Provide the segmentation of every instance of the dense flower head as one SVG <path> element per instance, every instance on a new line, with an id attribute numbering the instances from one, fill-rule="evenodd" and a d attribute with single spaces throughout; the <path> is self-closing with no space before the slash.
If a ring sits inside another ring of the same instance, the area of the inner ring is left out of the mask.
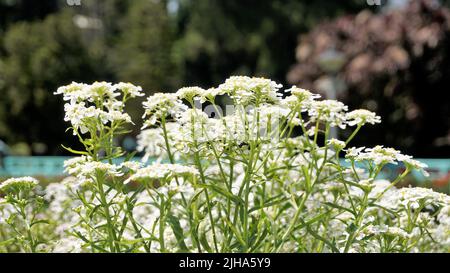
<path id="1" fill-rule="evenodd" d="M 96 100 L 101 100 L 105 98 L 114 98 L 120 95 L 120 94 L 121 93 L 117 92 L 117 88 L 114 84 L 107 82 L 95 82 L 90 85 L 88 85 L 84 87 L 88 96 L 88 101 L 92 102 Z"/>
<path id="2" fill-rule="evenodd" d="M 268 102 L 278 102 L 282 94 L 277 92 L 282 86 L 282 85 L 268 79 L 262 78 L 242 76 L 232 76 L 226 80 L 223 84 L 219 85 L 218 89 L 221 90 L 221 93 L 227 94 L 234 99 L 235 99 L 238 104 L 247 105 L 250 103 L 259 102 L 257 103 Z"/>
<path id="3" fill-rule="evenodd" d="M 81 100 L 85 100 L 88 98 L 88 94 L 86 88 L 88 85 L 83 83 L 79 83 L 73 82 L 71 84 L 64 86 L 58 88 L 56 92 L 53 93 L 56 95 L 63 95 L 63 99 L 66 100 L 76 100 L 74 101 Z"/>
<path id="4" fill-rule="evenodd" d="M 345 112 L 349 108 L 341 102 L 334 100 L 323 100 L 321 101 L 313 101 L 308 111 L 308 113 L 312 121 L 316 121 L 318 119 L 321 121 L 330 123 L 331 126 L 337 126 L 345 130 L 346 124 Z"/>
<path id="5" fill-rule="evenodd" d="M 418 187 L 412 188 L 401 188 L 399 191 L 399 199 L 401 204 L 406 206 L 410 206 L 415 209 L 419 208 L 420 203 L 432 204 L 437 205 L 439 204 L 449 206 L 450 204 L 450 196 L 442 193 L 436 192 L 430 189 Z"/>
<path id="6" fill-rule="evenodd" d="M 345 142 L 334 138 L 333 138 L 329 140 L 328 139 L 327 144 L 333 146 L 331 147 L 335 147 L 333 148 L 338 151 L 342 150 L 346 146 Z"/>
<path id="7" fill-rule="evenodd" d="M 218 96 L 223 95 L 226 93 L 226 90 L 218 88 L 210 88 L 202 91 L 200 98 L 200 102 L 203 103 L 207 101 L 214 103 L 214 99 Z"/>
<path id="8" fill-rule="evenodd" d="M 359 125 L 363 125 L 367 123 L 372 124 L 379 123 L 381 122 L 381 118 L 374 113 L 370 111 L 363 109 L 358 109 L 350 112 L 346 114 L 347 124 L 350 126 Z"/>
<path id="9" fill-rule="evenodd" d="M 124 183 L 128 183 L 132 181 L 141 182 L 151 181 L 155 180 L 159 180 L 170 179 L 175 176 L 198 175 L 198 170 L 190 166 L 186 166 L 178 164 L 155 163 L 153 164 L 142 168 L 136 171 L 136 173 L 130 176 Z"/>
<path id="10" fill-rule="evenodd" d="M 23 177 L 11 178 L 4 181 L 0 183 L 0 192 L 6 193 L 19 191 L 22 190 L 27 191 L 31 190 L 36 187 L 39 183 L 39 181 L 32 177 L 30 177 L 26 176 L 28 177 Z"/>
<path id="11" fill-rule="evenodd" d="M 187 108 L 177 96 L 176 94 L 168 93 L 156 93 L 148 98 L 143 104 L 145 111 L 143 118 L 145 119 L 143 129 L 157 124 L 162 118 L 165 118 L 170 115 L 173 117 L 175 117 L 185 110 Z"/>
<path id="12" fill-rule="evenodd" d="M 393 227 L 383 224 L 381 225 L 371 225 L 367 226 L 364 230 L 364 234 L 369 235 L 373 235 L 377 236 L 382 235 L 386 235 L 394 237 L 406 238 L 410 238 L 411 234 L 407 233 L 406 231 L 402 229 L 397 227 Z"/>
<path id="13" fill-rule="evenodd" d="M 143 96 L 145 95 L 142 91 L 142 87 L 133 85 L 134 84 L 121 82 L 115 85 L 115 87 L 116 89 L 121 90 L 123 94 L 131 98 Z"/>
<path id="14" fill-rule="evenodd" d="M 392 148 L 386 148 L 380 145 L 371 148 L 367 148 L 363 147 L 358 148 L 352 147 L 347 150 L 346 158 L 350 158 L 356 161 L 372 161 L 376 164 L 388 164 L 386 163 L 396 164 L 400 157 L 402 159 L 400 151 L 396 150 Z"/>
<path id="15" fill-rule="evenodd" d="M 286 90 L 286 91 L 290 91 L 291 95 L 295 96 L 298 100 L 300 102 L 310 102 L 316 99 L 322 97 L 318 94 L 315 94 L 308 90 L 296 87 L 297 86 L 292 86 L 291 88 Z"/>
<path id="16" fill-rule="evenodd" d="M 64 162 L 65 172 L 78 178 L 75 184 L 84 185 L 89 184 L 93 182 L 97 175 L 108 175 L 112 177 L 119 177 L 123 175 L 121 169 L 123 166 L 119 166 L 105 162 L 95 161 L 90 156 L 82 156 L 76 157 L 69 159 Z"/>
<path id="17" fill-rule="evenodd" d="M 131 118 L 128 114 L 124 112 L 125 101 L 130 98 L 142 96 L 141 88 L 128 83 L 120 83 L 115 85 L 108 82 L 95 82 L 91 85 L 78 83 L 73 82 L 69 85 L 58 88 L 54 94 L 63 95 L 63 100 L 69 101 L 64 105 L 65 115 L 64 120 L 71 123 L 74 136 L 78 133 L 85 134 L 89 132 L 94 133 L 94 130 L 101 130 L 102 124 L 105 125 L 109 122 L 112 123 L 118 122 L 122 123 L 132 123 Z M 124 96 L 121 101 L 117 98 L 121 95 L 118 90 L 122 91 Z"/>
<path id="18" fill-rule="evenodd" d="M 185 99 L 190 102 L 192 103 L 195 97 L 196 98 L 200 97 L 204 94 L 205 90 L 202 88 L 195 86 L 191 87 L 184 87 L 179 89 L 175 94 L 177 95 L 179 99 Z"/>

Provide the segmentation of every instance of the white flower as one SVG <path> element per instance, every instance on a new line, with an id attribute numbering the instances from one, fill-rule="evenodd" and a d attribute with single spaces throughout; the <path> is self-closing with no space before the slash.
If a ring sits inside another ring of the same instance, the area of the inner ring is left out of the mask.
<path id="1" fill-rule="evenodd" d="M 292 94 L 284 99 L 283 99 L 282 103 L 286 105 L 288 105 L 292 108 L 296 108 L 300 105 L 300 109 L 296 109 L 298 110 L 305 111 L 310 108 L 312 102 L 316 99 L 322 97 L 318 94 L 316 94 L 312 93 L 308 90 L 296 87 L 297 86 L 293 86 L 289 89 L 285 90 L 285 92 L 289 92 Z"/>
<path id="2" fill-rule="evenodd" d="M 71 238 L 63 238 L 56 242 L 55 247 L 54 245 L 53 252 L 56 253 L 78 253 L 82 252 L 82 248 L 83 242 L 82 240 L 74 237 L 69 237 Z"/>
<path id="3" fill-rule="evenodd" d="M 136 148 L 138 152 L 145 152 L 144 156 L 142 160 L 143 162 L 147 161 L 149 157 L 158 157 L 165 153 L 164 150 L 165 145 L 165 141 L 163 136 L 163 132 L 161 128 L 153 128 L 151 129 L 146 129 L 141 131 L 137 138 L 137 148 Z"/>
<path id="4" fill-rule="evenodd" d="M 246 76 L 233 76 L 228 78 L 225 82 L 218 87 L 220 93 L 227 94 L 234 99 L 235 99 L 238 104 L 247 105 L 252 102 L 264 102 L 271 103 L 280 101 L 281 94 L 277 92 L 282 86 L 282 85 L 268 79 L 255 77 L 251 78 Z"/>
<path id="5" fill-rule="evenodd" d="M 182 176 L 189 175 L 198 175 L 198 170 L 193 167 L 189 166 L 185 166 L 177 164 L 167 164 L 155 163 L 151 165 L 137 170 L 135 174 L 131 175 L 124 183 L 128 183 L 132 181 L 143 182 L 150 180 L 155 180 L 168 179 L 173 176 L 178 176 L 178 175 Z"/>
<path id="6" fill-rule="evenodd" d="M 121 82 L 113 86 L 117 89 L 122 91 L 123 93 L 131 98 L 143 96 L 145 95 L 142 91 L 142 87 L 133 85 L 134 84 Z"/>
<path id="7" fill-rule="evenodd" d="M 83 88 L 85 89 L 88 96 L 88 101 L 92 102 L 96 100 L 102 100 L 106 98 L 114 98 L 120 95 L 116 90 L 117 88 L 112 83 L 106 82 L 95 82 L 90 85 L 87 85 Z"/>
<path id="8" fill-rule="evenodd" d="M 140 162 L 132 161 L 128 161 L 121 163 L 120 166 L 122 168 L 128 169 L 132 171 L 132 172 L 136 172 L 137 171 L 141 168 L 142 168 L 142 164 Z"/>
<path id="9" fill-rule="evenodd" d="M 144 121 L 144 125 L 142 129 L 152 126 L 156 124 L 163 118 L 165 118 L 169 115 L 175 117 L 188 108 L 178 99 L 177 94 L 165 93 L 156 93 L 148 98 L 143 104 L 145 111 L 143 118 L 148 118 Z"/>
<path id="10" fill-rule="evenodd" d="M 346 146 L 345 142 L 334 138 L 327 140 L 327 144 L 333 146 L 336 151 L 340 151 L 341 150 Z"/>
<path id="11" fill-rule="evenodd" d="M 436 192 L 431 189 L 424 188 L 418 187 L 411 188 L 401 188 L 398 193 L 399 193 L 399 201 L 403 206 L 412 205 L 418 208 L 418 204 L 424 202 L 437 205 L 439 204 L 444 205 L 450 205 L 450 196 L 445 194 Z"/>
<path id="12" fill-rule="evenodd" d="M 133 123 L 130 116 L 126 113 L 124 113 L 120 111 L 111 111 L 106 114 L 107 119 L 111 122 L 122 121 L 124 122 L 133 124 Z"/>
<path id="13" fill-rule="evenodd" d="M 383 224 L 381 225 L 370 225 L 365 228 L 363 232 L 368 235 L 388 235 L 396 237 L 405 238 L 409 238 L 412 236 L 411 235 L 402 229 L 401 229 L 397 227 L 391 227 Z"/>
<path id="14" fill-rule="evenodd" d="M 346 114 L 347 124 L 350 126 L 359 125 L 363 125 L 367 123 L 373 124 L 381 122 L 381 118 L 374 113 L 370 111 L 363 109 L 359 109 L 350 112 Z"/>
<path id="15" fill-rule="evenodd" d="M 192 102 L 194 98 L 202 96 L 205 91 L 205 90 L 199 87 L 195 86 L 193 87 L 185 87 L 181 88 L 175 93 L 178 97 L 180 99 L 185 99 L 190 102 Z"/>
<path id="16" fill-rule="evenodd" d="M 346 153 L 345 158 L 346 158 L 350 159 L 355 160 L 365 148 L 366 147 L 361 147 L 355 148 L 357 147 L 351 147 L 346 150 Z"/>
<path id="17" fill-rule="evenodd" d="M 89 161 L 92 161 L 92 158 L 84 155 L 83 156 L 75 157 L 64 161 L 64 164 L 65 172 L 71 175 L 73 175 L 79 173 L 83 164 Z"/>
<path id="18" fill-rule="evenodd" d="M 381 164 L 385 164 L 389 163 L 393 164 L 397 164 L 397 162 L 401 156 L 401 155 L 400 151 L 388 147 L 384 147 L 380 145 L 379 145 L 372 148 L 366 148 L 363 153 L 360 149 L 355 157 L 353 158 L 357 161 L 372 161 L 377 165 Z M 354 153 L 357 150 L 353 150 Z"/>
<path id="19" fill-rule="evenodd" d="M 348 107 L 342 103 L 338 101 L 332 100 L 323 100 L 321 101 L 314 101 L 312 102 L 308 111 L 308 115 L 310 116 L 312 122 L 314 122 L 318 119 L 321 121 L 328 123 L 332 126 L 337 126 L 345 130 L 346 125 L 345 120 L 346 120 L 345 115 L 345 111 L 347 111 Z"/>
<path id="20" fill-rule="evenodd" d="M 207 101 L 209 101 L 213 103 L 216 96 L 223 95 L 226 91 L 222 89 L 218 88 L 210 88 L 208 89 L 203 91 L 200 97 L 200 102 L 203 103 Z"/>
<path id="21" fill-rule="evenodd" d="M 425 168 L 428 168 L 428 165 L 412 158 L 411 156 L 407 155 L 399 155 L 398 158 L 398 160 L 403 162 L 406 166 L 407 168 L 419 170 L 426 178 L 427 176 L 428 178 L 429 174 L 426 170 L 425 172 Z"/>
<path id="22" fill-rule="evenodd" d="M 0 183 L 0 192 L 2 192 L 6 193 L 11 191 L 24 190 L 31 190 L 36 187 L 39 183 L 40 182 L 36 179 L 32 177 L 27 176 L 25 177 L 11 178 L 4 181 L 4 182 Z"/>
<path id="23" fill-rule="evenodd" d="M 120 167 L 112 164 L 102 162 L 94 161 L 88 161 L 86 162 L 81 164 L 80 167 L 79 171 L 79 175 L 86 177 L 93 177 L 95 176 L 97 172 L 102 172 L 111 176 L 116 176 L 116 177 L 124 175 L 120 172 Z"/>

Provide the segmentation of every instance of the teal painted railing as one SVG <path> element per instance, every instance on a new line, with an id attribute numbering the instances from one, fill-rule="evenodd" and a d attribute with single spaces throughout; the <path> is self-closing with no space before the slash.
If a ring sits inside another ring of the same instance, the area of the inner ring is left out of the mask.
<path id="1" fill-rule="evenodd" d="M 63 165 L 64 161 L 72 157 L 52 156 L 33 156 L 29 157 L 19 156 L 6 156 L 0 162 L 0 176 L 4 177 L 8 176 L 59 176 L 64 175 L 64 170 Z M 438 178 L 450 174 L 450 159 L 419 159 L 420 161 L 425 163 L 429 166 L 428 170 L 431 175 L 430 179 Z M 384 169 L 382 177 L 388 178 L 393 177 L 397 174 L 402 171 L 402 165 L 387 165 Z M 420 172 L 412 172 L 416 179 L 420 181 L 425 179 Z M 120 158 L 113 161 L 117 163 L 124 160 Z M 142 158 L 137 157 L 132 160 L 138 161 Z"/>
<path id="2" fill-rule="evenodd" d="M 0 162 L 0 176 L 10 176 L 14 177 L 19 176 L 59 176 L 64 175 L 64 169 L 63 165 L 65 160 L 72 158 L 73 157 L 55 156 L 8 156 L 3 158 Z M 121 162 L 124 160 L 119 158 L 119 159 L 114 160 L 114 163 Z M 132 160 L 138 160 L 142 159 L 137 157 Z"/>

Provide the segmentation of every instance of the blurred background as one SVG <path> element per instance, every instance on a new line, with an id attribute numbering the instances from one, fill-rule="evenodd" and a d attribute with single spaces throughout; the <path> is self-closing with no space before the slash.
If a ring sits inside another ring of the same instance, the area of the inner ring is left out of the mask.
<path id="1" fill-rule="evenodd" d="M 365 127 L 354 141 L 353 145 L 370 146 L 378 144 L 395 147 L 416 157 L 426 158 L 438 174 L 431 182 L 447 188 L 450 177 L 450 0 L 351 0 L 347 1 L 255 0 L 56 0 L 0 0 L 0 159 L 0 176 L 2 167 L 4 173 L 8 164 L 23 164 L 26 158 L 16 156 L 67 156 L 60 144 L 76 147 L 76 140 L 70 133 L 66 134 L 62 99 L 52 94 L 58 87 L 74 81 L 87 82 L 104 80 L 114 82 L 123 81 L 141 85 L 148 95 L 154 92 L 173 92 L 182 86 L 197 85 L 205 88 L 219 84 L 232 75 L 262 76 L 280 82 L 286 87 L 296 85 L 320 93 L 326 98 L 343 100 L 351 109 L 364 108 L 377 112 L 382 118 L 383 124 Z M 139 100 L 128 109 L 138 125 L 142 112 Z M 134 137 L 120 140 L 125 148 L 133 149 Z M 345 137 L 349 132 L 340 130 L 339 135 Z"/>

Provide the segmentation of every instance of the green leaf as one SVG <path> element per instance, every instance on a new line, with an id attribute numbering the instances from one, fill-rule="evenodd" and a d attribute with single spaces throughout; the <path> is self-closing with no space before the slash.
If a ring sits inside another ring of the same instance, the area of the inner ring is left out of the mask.
<path id="1" fill-rule="evenodd" d="M 33 221 L 35 222 L 31 223 L 30 227 L 31 227 L 38 224 L 49 224 L 49 221 L 47 220 L 40 220 L 36 221 Z"/>
<path id="2" fill-rule="evenodd" d="M 199 241 L 202 246 L 206 251 L 210 253 L 213 252 L 206 238 L 206 234 L 207 233 L 203 232 L 199 234 L 201 235 L 200 236 Z"/>
<path id="3" fill-rule="evenodd" d="M 238 231 L 234 225 L 225 217 L 223 217 L 223 219 L 229 227 L 233 233 L 236 237 L 240 244 L 245 248 L 247 248 L 247 245 Z"/>
<path id="4" fill-rule="evenodd" d="M 13 238 L 0 242 L 0 246 L 5 246 L 15 241 L 15 238 Z"/>
<path id="5" fill-rule="evenodd" d="M 353 211 L 352 211 L 348 208 L 343 207 L 339 205 L 329 202 L 325 202 L 326 205 L 337 209 L 346 211 L 352 214 L 353 215 L 354 215 Z"/>
<path id="6" fill-rule="evenodd" d="M 216 185 L 209 184 L 207 185 L 200 185 L 201 187 L 213 189 L 212 190 L 215 192 L 228 198 L 238 205 L 244 203 L 244 199 L 243 201 L 239 196 L 234 195 L 226 189 L 223 188 Z"/>
<path id="7" fill-rule="evenodd" d="M 74 154 L 84 155 L 88 155 L 90 154 L 85 151 L 80 151 L 74 150 L 61 144 L 62 147 L 68 151 Z"/>
<path id="8" fill-rule="evenodd" d="M 184 236 L 183 231 L 180 224 L 179 219 L 175 217 L 172 215 L 168 215 L 168 217 L 169 223 L 172 229 L 177 240 L 178 246 L 179 246 L 181 251 L 185 252 L 189 250 L 188 249 L 184 241 Z"/>

